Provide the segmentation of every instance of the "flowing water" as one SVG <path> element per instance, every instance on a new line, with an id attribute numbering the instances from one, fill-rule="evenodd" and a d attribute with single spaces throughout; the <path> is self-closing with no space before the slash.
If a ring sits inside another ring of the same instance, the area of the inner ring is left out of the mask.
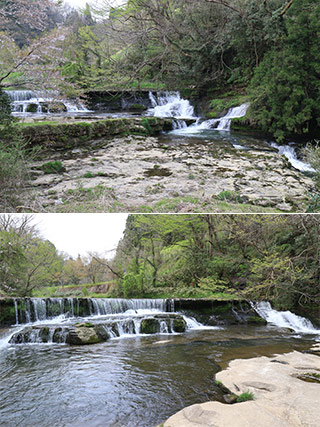
<path id="1" fill-rule="evenodd" d="M 149 96 L 152 104 L 152 108 L 148 110 L 148 114 L 160 117 L 173 117 L 173 131 L 168 134 L 172 141 L 178 141 L 182 138 L 188 140 L 192 143 L 204 141 L 204 139 L 213 140 L 220 144 L 227 142 L 237 149 L 242 150 L 249 150 L 253 149 L 268 150 L 273 148 L 286 157 L 293 167 L 303 172 L 314 172 L 314 169 L 306 162 L 299 158 L 299 145 L 294 142 L 290 142 L 290 144 L 280 145 L 262 136 L 257 135 L 256 137 L 249 136 L 240 132 L 231 132 L 231 123 L 234 118 L 240 118 L 245 116 L 249 107 L 250 103 L 245 103 L 237 107 L 229 108 L 225 116 L 215 119 L 205 120 L 195 115 L 194 110 L 189 101 L 181 98 L 179 92 L 167 92 L 161 93 L 156 96 L 150 92 Z M 187 126 L 186 120 L 193 120 L 193 123 Z"/>
<path id="2" fill-rule="evenodd" d="M 128 334 L 99 344 L 83 346 L 70 346 L 63 344 L 8 344 L 8 336 L 25 325 L 15 325 L 13 329 L 3 330 L 0 336 L 0 392 L 1 396 L 0 409 L 1 426 L 57 426 L 154 427 L 185 406 L 210 400 L 222 400 L 222 396 L 214 381 L 214 375 L 232 359 L 253 357 L 309 348 L 319 332 L 308 324 L 306 336 L 301 330 L 299 336 L 277 326 L 283 324 L 275 316 L 271 307 L 266 304 L 256 308 L 264 311 L 267 317 L 272 317 L 270 326 L 248 326 L 242 325 L 206 328 L 194 319 L 188 318 L 188 328 L 185 334 L 170 334 L 162 333 L 155 335 Z M 146 305 L 150 308 L 142 308 L 142 300 L 132 300 L 126 305 L 124 300 L 118 300 L 118 310 L 114 305 L 103 302 L 91 305 L 97 309 L 88 319 L 94 322 L 106 316 L 120 317 L 148 316 L 152 312 L 172 309 L 171 300 L 160 300 L 153 302 L 147 299 Z M 44 316 L 44 303 L 30 300 L 30 317 L 34 316 L 32 307 L 37 307 L 37 317 Z M 71 322 L 72 317 L 64 319 L 60 317 L 39 321 L 43 324 Z M 117 313 L 105 314 L 111 306 Z M 306 319 L 298 318 L 297 324 L 304 323 Z M 66 302 L 60 301 L 62 305 L 67 307 Z M 286 317 L 294 318 L 292 313 Z M 35 320 L 32 324 L 40 323 Z"/>
<path id="3" fill-rule="evenodd" d="M 28 114 L 40 116 L 44 114 L 49 114 L 55 112 L 57 113 L 57 108 L 62 110 L 59 112 L 72 113 L 76 113 L 89 112 L 79 100 L 60 99 L 57 93 L 41 92 L 26 90 L 11 91 L 5 91 L 11 100 L 13 111 L 13 115 L 20 117 L 24 117 Z"/>

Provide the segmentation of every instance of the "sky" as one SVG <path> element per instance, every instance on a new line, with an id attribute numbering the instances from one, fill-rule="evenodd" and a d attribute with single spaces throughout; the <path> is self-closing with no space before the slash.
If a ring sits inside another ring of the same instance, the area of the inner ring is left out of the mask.
<path id="1" fill-rule="evenodd" d="M 116 249 L 118 242 L 122 238 L 125 227 L 126 220 L 128 215 L 119 213 L 113 214 L 98 213 L 88 214 L 64 214 L 32 214 L 35 223 L 42 237 L 51 241 L 59 251 L 65 252 L 75 258 L 79 255 L 84 256 L 90 251 L 97 252 L 110 258 L 115 254 L 108 251 Z"/>
<path id="2" fill-rule="evenodd" d="M 64 2 L 75 8 L 84 8 L 87 2 L 88 3 L 96 6 L 100 3 L 103 3 L 103 0 L 64 0 Z M 120 3 L 123 1 L 121 0 L 113 0 L 114 5 L 115 4 Z"/>

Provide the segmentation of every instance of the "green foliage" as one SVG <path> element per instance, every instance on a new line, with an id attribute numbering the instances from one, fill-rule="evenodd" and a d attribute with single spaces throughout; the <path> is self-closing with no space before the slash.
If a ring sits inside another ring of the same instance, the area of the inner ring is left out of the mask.
<path id="1" fill-rule="evenodd" d="M 27 184 L 28 176 L 28 170 L 27 166 L 30 154 L 26 149 L 26 147 L 18 133 L 13 126 L 6 127 L 6 137 L 3 141 L 0 135 L 0 185 L 1 191 L 0 206 L 1 212 L 10 212 L 15 211 L 17 206 L 20 204 Z"/>
<path id="2" fill-rule="evenodd" d="M 23 297 L 32 295 L 33 290 L 40 287 L 53 282 L 55 273 L 61 266 L 61 259 L 57 254 L 54 245 L 35 236 L 32 231 L 24 230 L 22 231 L 17 228 L 11 227 L 12 228 L 0 230 L 0 286 L 3 291 L 10 295 L 21 296 Z"/>
<path id="3" fill-rule="evenodd" d="M 319 286 L 316 278 L 320 273 L 317 258 L 320 248 L 317 238 L 320 228 L 320 222 L 317 216 L 251 215 L 141 215 L 129 215 L 123 239 L 118 249 L 115 263 L 119 271 L 126 270 L 126 275 L 120 285 L 123 294 L 134 296 L 202 298 L 231 299 L 240 298 L 272 301 L 275 307 L 291 309 L 298 306 L 317 305 Z"/>
<path id="4" fill-rule="evenodd" d="M 11 102 L 7 94 L 0 88 L 0 126 L 6 126 L 11 123 L 13 119 L 11 115 Z"/>
<path id="5" fill-rule="evenodd" d="M 122 291 L 125 298 L 129 298 L 134 297 L 141 296 L 141 295 L 143 291 L 143 272 L 138 272 L 140 273 L 127 273 L 124 277 L 121 286 Z"/>
<path id="6" fill-rule="evenodd" d="M 41 168 L 45 174 L 60 174 L 65 172 L 66 170 L 62 164 L 62 162 L 60 161 L 50 161 L 52 162 L 48 162 L 42 165 Z"/>
<path id="7" fill-rule="evenodd" d="M 240 195 L 233 191 L 227 190 L 221 192 L 215 197 L 219 200 L 223 200 L 233 202 L 241 203 L 242 201 L 242 199 Z"/>
<path id="8" fill-rule="evenodd" d="M 262 62 L 256 69 L 251 84 L 251 97 L 252 101 L 251 114 L 263 130 L 273 133 L 281 141 L 287 133 L 307 133 L 319 126 L 320 108 L 319 66 L 320 60 L 320 53 L 318 47 L 318 39 L 314 35 L 319 33 L 320 7 L 318 0 L 295 0 L 289 10 L 285 25 L 287 35 L 279 38 L 277 45 L 267 52 Z"/>
<path id="9" fill-rule="evenodd" d="M 248 391 L 246 392 L 245 392 L 241 394 L 237 397 L 237 401 L 238 403 L 247 401 L 254 400 L 254 394 L 252 392 Z"/>

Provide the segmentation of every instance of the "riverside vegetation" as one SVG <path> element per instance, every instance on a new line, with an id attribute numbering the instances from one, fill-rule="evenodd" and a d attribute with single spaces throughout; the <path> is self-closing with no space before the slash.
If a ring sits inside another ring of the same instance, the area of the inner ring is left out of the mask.
<path id="1" fill-rule="evenodd" d="M 27 14 L 25 0 L 0 2 L 0 28 L 2 69 L 0 74 L 1 124 L 1 175 L 10 177 L 7 184 L 3 178 L 2 185 L 8 195 L 2 201 L 2 211 L 59 209 L 59 206 L 47 207 L 20 196 L 30 184 L 26 178 L 31 167 L 26 167 L 28 149 L 17 136 L 19 127 L 11 127 L 11 144 L 4 141 L 8 128 L 10 108 L 7 97 L 1 89 L 20 88 L 41 90 L 45 87 L 72 96 L 113 91 L 118 99 L 123 90 L 149 89 L 154 90 L 178 90 L 192 101 L 202 115 L 213 118 L 239 103 L 250 102 L 250 107 L 245 118 L 235 119 L 234 126 L 257 129 L 270 134 L 280 142 L 293 135 L 304 135 L 309 142 L 305 152 L 309 162 L 316 167 L 316 186 L 304 186 L 311 194 L 294 206 L 288 206 L 283 210 L 314 211 L 319 210 L 318 175 L 319 151 L 314 141 L 319 134 L 319 52 L 317 48 L 320 17 L 320 6 L 316 0 L 268 0 L 261 2 L 242 0 L 201 0 L 196 2 L 189 0 L 163 0 L 155 2 L 144 0 L 130 0 L 121 6 L 111 7 L 107 1 L 97 10 L 88 6 L 80 13 L 71 9 L 58 7 L 59 2 L 34 0 Z M 73 191 L 70 204 L 61 207 L 61 211 L 122 210 L 143 210 L 144 202 L 137 206 L 128 206 L 113 196 L 108 185 L 101 194 L 99 188 L 88 191 L 79 184 L 79 191 Z M 166 206 L 152 206 L 152 211 L 181 211 L 226 210 L 249 211 L 258 209 L 237 200 L 237 194 L 225 198 L 223 207 L 218 200 L 191 202 L 182 200 L 182 196 L 170 196 Z M 268 212 L 278 209 L 276 204 L 268 208 Z M 176 208 L 180 204 L 184 204 L 184 208 Z M 289 181 L 284 184 L 290 189 Z"/>
<path id="2" fill-rule="evenodd" d="M 226 300 L 270 300 L 277 309 L 288 309 L 305 314 L 319 322 L 319 267 L 317 262 L 320 249 L 318 238 L 320 223 L 317 215 L 251 215 L 199 215 L 129 215 L 123 239 L 119 243 L 115 257 L 111 261 L 93 254 L 86 259 L 72 259 L 59 254 L 51 243 L 38 237 L 36 231 L 26 219 L 21 223 L 13 218 L 2 215 L 0 236 L 2 249 L 0 255 L 0 283 L 3 296 L 91 297 L 158 298 L 206 298 Z"/>

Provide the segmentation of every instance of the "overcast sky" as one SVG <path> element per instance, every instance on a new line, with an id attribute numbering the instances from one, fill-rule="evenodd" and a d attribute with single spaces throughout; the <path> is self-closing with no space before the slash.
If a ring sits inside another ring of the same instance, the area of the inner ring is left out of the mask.
<path id="1" fill-rule="evenodd" d="M 119 213 L 113 214 L 98 213 L 88 214 L 64 214 L 33 214 L 34 221 L 40 231 L 41 236 L 51 241 L 59 251 L 63 251 L 76 258 L 78 254 L 82 255 L 86 255 L 88 251 L 93 251 L 108 255 L 107 251 L 115 249 L 119 241 L 122 237 L 126 221 L 128 215 Z"/>
<path id="2" fill-rule="evenodd" d="M 67 3 L 71 6 L 77 8 L 84 8 L 86 4 L 87 3 L 91 4 L 94 6 L 105 3 L 104 0 L 64 0 L 65 3 Z M 117 5 L 115 4 L 123 3 L 123 0 L 112 0 L 114 1 L 109 0 L 109 3 L 112 4 Z"/>

